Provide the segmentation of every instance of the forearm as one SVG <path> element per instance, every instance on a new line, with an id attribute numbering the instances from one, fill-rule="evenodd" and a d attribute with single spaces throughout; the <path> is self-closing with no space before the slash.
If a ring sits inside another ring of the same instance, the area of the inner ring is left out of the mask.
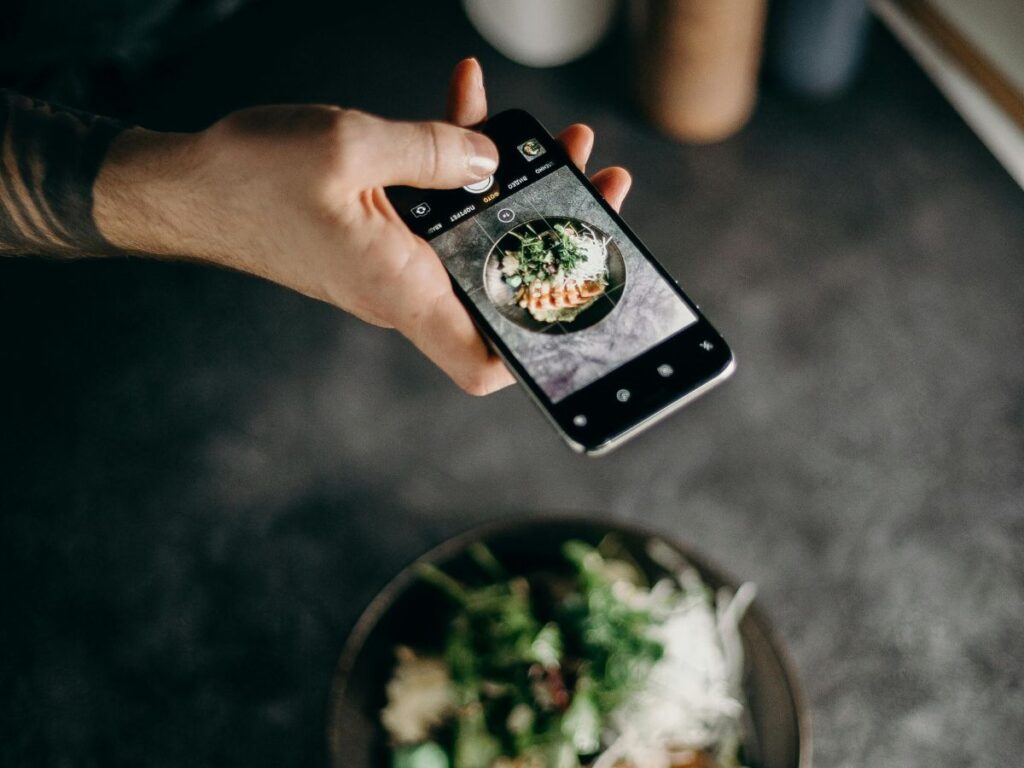
<path id="1" fill-rule="evenodd" d="M 126 128 L 115 121 L 53 106 L 6 91 L 0 91 L 0 254 L 34 254 L 67 257 L 87 255 L 110 255 L 120 251 L 98 228 L 94 213 L 94 185 L 109 148 Z"/>

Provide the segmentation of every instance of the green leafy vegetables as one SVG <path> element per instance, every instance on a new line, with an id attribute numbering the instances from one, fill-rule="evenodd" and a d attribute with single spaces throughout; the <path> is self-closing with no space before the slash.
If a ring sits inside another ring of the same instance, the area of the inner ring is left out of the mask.
<path id="1" fill-rule="evenodd" d="M 469 552 L 480 573 L 479 583 L 465 583 L 432 566 L 423 569 L 421 576 L 451 598 L 454 608 L 440 651 L 429 655 L 401 647 L 382 720 L 392 740 L 392 768 L 613 768 L 737 765 L 740 711 L 736 659 L 728 660 L 730 643 L 719 635 L 711 595 L 692 573 L 678 584 L 666 579 L 649 588 L 639 569 L 626 560 L 601 554 L 615 543 L 598 548 L 573 540 L 562 547 L 569 574 L 509 574 L 491 551 L 478 543 Z M 662 701 L 675 676 L 683 690 L 694 682 L 674 668 L 679 650 L 701 663 L 703 653 L 719 673 L 721 691 L 692 690 L 679 701 Z M 695 656 L 672 638 L 677 628 L 693 633 L 702 627 L 704 648 Z M 667 722 L 634 722 L 633 713 L 649 711 Z M 732 611 L 737 623 L 744 606 Z M 689 627 L 678 624 L 685 613 Z"/>
<path id="2" fill-rule="evenodd" d="M 514 301 L 541 322 L 570 322 L 597 299 L 607 288 L 609 237 L 602 235 L 591 226 L 580 222 L 567 221 L 554 224 L 531 222 L 510 231 L 507 235 L 518 241 L 517 247 L 505 250 L 499 260 L 502 279 L 512 292 Z"/>

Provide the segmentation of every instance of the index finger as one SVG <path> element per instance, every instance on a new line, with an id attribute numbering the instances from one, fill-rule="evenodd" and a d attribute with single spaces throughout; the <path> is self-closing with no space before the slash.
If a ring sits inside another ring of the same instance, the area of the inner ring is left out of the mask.
<path id="1" fill-rule="evenodd" d="M 454 68 L 448 91 L 447 118 L 449 122 L 462 127 L 469 127 L 482 122 L 487 117 L 487 100 L 483 80 L 482 68 L 475 58 L 461 60 Z"/>

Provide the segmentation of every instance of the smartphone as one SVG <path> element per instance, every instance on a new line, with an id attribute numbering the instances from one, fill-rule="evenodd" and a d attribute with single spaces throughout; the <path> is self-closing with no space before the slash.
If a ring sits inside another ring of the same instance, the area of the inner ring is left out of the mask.
<path id="1" fill-rule="evenodd" d="M 529 113 L 515 108 L 496 115 L 477 128 L 496 142 L 500 163 L 492 178 L 456 190 L 426 190 L 403 187 L 387 188 L 386 194 L 411 231 L 428 241 L 449 272 L 456 291 L 483 334 L 573 450 L 601 455 L 723 381 L 734 371 L 734 356 L 722 337 L 569 158 L 562 147 Z"/>

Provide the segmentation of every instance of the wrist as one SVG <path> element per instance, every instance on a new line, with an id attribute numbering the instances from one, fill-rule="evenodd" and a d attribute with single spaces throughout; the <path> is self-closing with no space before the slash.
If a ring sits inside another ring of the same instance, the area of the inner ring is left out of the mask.
<path id="1" fill-rule="evenodd" d="M 152 131 L 140 128 L 130 128 L 122 132 L 111 145 L 96 180 L 93 193 L 93 213 L 98 231 L 119 253 L 202 259 L 210 258 L 195 230 L 201 197 L 202 134 L 170 133 Z"/>

